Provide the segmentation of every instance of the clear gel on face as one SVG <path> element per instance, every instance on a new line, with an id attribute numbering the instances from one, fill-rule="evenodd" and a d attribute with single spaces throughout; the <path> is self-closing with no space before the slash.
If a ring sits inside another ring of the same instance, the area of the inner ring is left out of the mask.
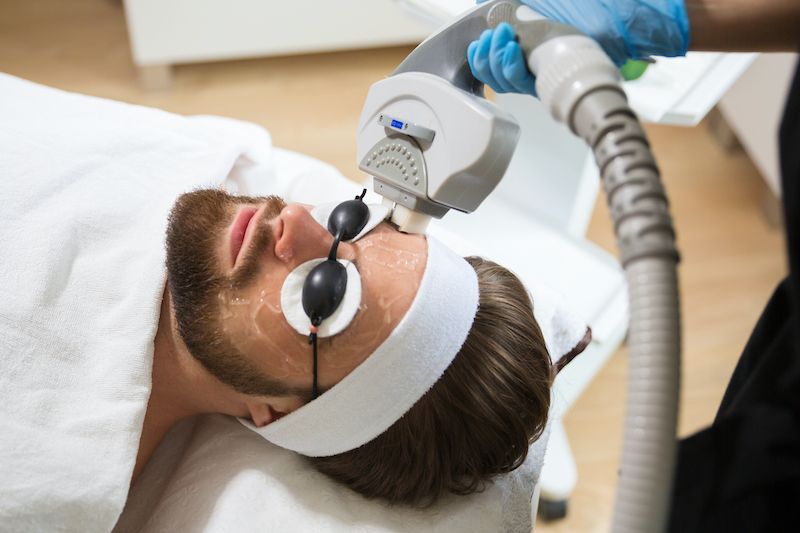
<path id="1" fill-rule="evenodd" d="M 353 259 L 357 260 L 362 279 L 362 306 L 350 326 L 343 332 L 331 340 L 331 350 L 321 350 L 321 360 L 330 367 L 338 368 L 357 365 L 363 360 L 364 352 L 370 353 L 383 342 L 411 304 L 424 271 L 425 249 L 424 242 L 421 250 L 413 251 L 399 246 L 396 241 L 399 234 L 388 226 L 380 227 L 353 244 Z M 420 237 L 402 236 L 403 239 L 411 238 L 424 239 Z"/>
<path id="2" fill-rule="evenodd" d="M 284 321 L 281 310 L 279 293 L 261 290 L 255 299 L 234 291 L 222 291 L 219 296 L 221 307 L 222 327 L 227 337 L 231 339 L 233 346 L 247 357 L 252 357 L 252 354 L 264 354 L 259 359 L 265 366 L 270 375 L 276 378 L 284 378 L 294 374 L 301 375 L 311 371 L 311 362 L 292 356 L 292 352 L 300 348 L 305 349 L 305 339 L 301 339 Z"/>

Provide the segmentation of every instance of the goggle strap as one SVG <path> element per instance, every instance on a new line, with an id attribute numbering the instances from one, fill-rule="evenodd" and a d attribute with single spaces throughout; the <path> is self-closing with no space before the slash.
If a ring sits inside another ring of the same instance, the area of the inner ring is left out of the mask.
<path id="1" fill-rule="evenodd" d="M 338 246 L 342 237 L 344 233 L 344 228 L 339 228 L 339 229 L 332 245 L 328 258 L 328 260 L 332 261 L 336 261 L 338 250 Z"/>
<path id="2" fill-rule="evenodd" d="M 313 387 L 312 389 L 313 399 L 318 398 L 317 371 L 318 354 L 317 347 L 317 335 L 316 328 L 320 325 L 321 321 L 318 317 L 312 317 L 312 330 L 309 335 L 308 344 L 313 345 Z M 338 229 L 328 258 L 329 261 L 336 261 L 338 246 L 344 234 L 345 230 L 344 225 Z M 362 201 L 368 190 L 364 188 L 360 196 L 353 198 L 356 200 Z"/>
<path id="3" fill-rule="evenodd" d="M 309 334 L 308 344 L 313 345 L 313 386 L 312 391 L 313 399 L 316 399 L 318 396 L 317 373 L 317 362 L 318 357 L 317 344 L 317 332 L 313 332 Z"/>

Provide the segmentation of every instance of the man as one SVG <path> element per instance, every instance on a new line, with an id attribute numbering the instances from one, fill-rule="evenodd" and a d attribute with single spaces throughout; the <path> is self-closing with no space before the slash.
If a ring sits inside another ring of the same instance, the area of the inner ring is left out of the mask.
<path id="1" fill-rule="evenodd" d="M 426 236 L 401 234 L 383 222 L 355 243 L 341 243 L 337 257 L 356 264 L 364 291 L 355 318 L 343 332 L 319 343 L 319 398 L 312 400 L 312 358 L 307 335 L 291 329 L 278 299 L 285 279 L 304 262 L 329 255 L 333 238 L 304 205 L 224 193 L 218 188 L 287 190 L 264 131 L 254 126 L 212 117 L 189 119 L 152 110 L 64 93 L 0 75 L 4 123 L 0 137 L 7 147 L 0 160 L 4 175 L 24 185 L 5 194 L 0 239 L 3 249 L 0 266 L 6 275 L 0 329 L 3 351 L 0 393 L 0 517 L 7 530 L 110 530 L 122 509 L 130 484 L 137 479 L 163 436 L 178 420 L 197 413 L 223 413 L 238 417 L 276 443 L 287 426 L 310 434 L 315 466 L 361 493 L 399 503 L 427 506 L 446 493 L 469 493 L 524 462 L 529 443 L 541 434 L 547 418 L 552 366 L 525 287 L 508 270 L 474 257 L 468 263 Z M 399 373 L 375 372 L 379 352 L 385 361 L 394 356 Z M 323 425 L 354 428 L 333 445 Z M 413 390 L 399 402 L 392 401 L 391 388 L 404 383 Z M 420 381 L 413 372 L 431 361 L 443 361 Z M 298 421 L 317 411 L 327 414 L 310 427 Z M 372 389 L 374 401 L 356 401 Z"/>
<path id="2" fill-rule="evenodd" d="M 251 419 L 259 428 L 311 401 L 311 357 L 307 339 L 292 329 L 281 312 L 281 288 L 290 271 L 309 260 L 327 256 L 334 237 L 311 217 L 307 206 L 285 203 L 277 197 L 266 198 L 260 206 L 256 198 L 234 197 L 215 190 L 201 190 L 181 197 L 173 210 L 167 238 L 167 257 L 170 285 L 180 304 L 177 309 L 173 295 L 165 294 L 154 354 L 154 386 L 144 424 L 142 443 L 133 476 L 134 482 L 157 442 L 180 419 L 202 412 L 218 412 Z M 424 236 L 402 234 L 383 224 L 357 243 L 340 243 L 338 256 L 358 264 L 363 292 L 362 305 L 365 309 L 347 330 L 347 337 L 320 344 L 319 385 L 322 390 L 330 389 L 386 340 L 413 300 L 424 270 L 426 251 Z M 403 268 L 386 267 L 388 257 L 407 260 Z M 407 261 L 419 264 L 419 268 L 410 268 Z M 198 407 L 198 397 L 209 404 Z"/>
<path id="3" fill-rule="evenodd" d="M 311 402 L 311 356 L 306 335 L 299 334 L 289 325 L 281 297 L 287 277 L 302 264 L 327 255 L 335 238 L 311 216 L 310 206 L 283 203 L 277 196 L 263 199 L 231 196 L 215 190 L 202 190 L 181 196 L 172 211 L 167 236 L 168 295 L 165 299 L 156 342 L 151 393 L 134 478 L 142 469 L 155 444 L 180 419 L 202 412 L 216 412 L 251 419 L 256 427 L 264 427 Z M 480 284 L 486 285 L 476 321 L 469 310 L 470 337 L 457 343 L 463 364 L 486 365 L 496 356 L 500 378 L 461 378 L 449 384 L 450 392 L 437 391 L 448 386 L 448 379 L 423 384 L 432 396 L 460 393 L 461 404 L 424 409 L 428 399 L 414 410 L 419 394 L 391 420 L 361 440 L 332 451 L 318 451 L 274 442 L 311 456 L 323 470 L 345 452 L 358 449 L 338 477 L 367 496 L 426 506 L 448 491 L 472 492 L 493 475 L 512 469 L 524 460 L 524 454 L 507 455 L 511 447 L 523 448 L 543 430 L 549 403 L 549 366 L 541 335 L 530 311 L 524 287 L 511 274 L 497 266 L 485 271 L 483 262 L 472 259 Z M 338 257 L 355 263 L 361 278 L 360 309 L 344 332 L 321 344 L 318 369 L 320 390 L 331 389 L 369 357 L 375 359 L 394 343 L 407 350 L 414 340 L 396 336 L 399 323 L 415 319 L 409 309 L 414 303 L 417 315 L 422 304 L 417 291 L 443 290 L 447 295 L 438 309 L 448 323 L 455 324 L 466 279 L 441 288 L 443 281 L 422 283 L 434 270 L 432 248 L 425 236 L 402 234 L 383 221 L 358 241 L 339 243 Z M 416 478 L 420 469 L 431 478 L 431 468 L 414 467 L 415 461 L 394 463 L 400 472 L 384 475 L 396 482 L 367 488 L 358 470 L 360 464 L 374 476 L 376 465 L 368 444 L 377 437 L 390 441 L 379 446 L 401 447 L 402 438 L 383 431 L 403 415 L 416 438 L 406 444 L 408 454 L 451 455 L 446 472 L 425 484 Z M 485 450 L 474 444 L 461 453 L 447 452 L 446 435 L 465 440 L 477 430 L 487 435 Z M 529 419 L 520 422 L 525 429 L 518 437 L 508 426 L 510 405 L 521 400 Z M 451 429 L 433 429 L 429 447 L 419 445 L 433 412 Z M 506 406 L 480 407 L 496 401 L 477 391 L 506 387 Z M 325 442 L 334 439 L 322 430 L 323 421 L 306 421 L 315 439 Z M 368 425 L 371 413 L 358 414 L 356 405 L 344 405 L 357 425 Z M 431 334 L 419 323 L 413 337 L 444 336 L 437 324 Z M 368 399 L 367 383 L 353 387 L 361 403 Z M 379 390 L 395 404 L 401 400 L 393 397 L 390 382 Z M 449 278 L 459 279 L 458 263 L 445 269 Z M 475 421 L 499 416 L 507 425 Z M 493 346 L 481 345 L 480 334 L 493 337 Z M 527 318 L 513 310 L 514 305 L 528 307 Z M 489 313 L 507 315 L 493 320 L 482 319 Z M 501 304 L 492 293 L 505 290 Z M 453 362 L 446 371 L 457 372 L 460 365 Z M 437 319 L 427 313 L 424 321 L 435 324 Z M 389 381 L 402 382 L 404 370 Z M 417 372 L 424 363 L 419 361 L 410 372 Z M 334 432 L 344 423 L 336 419 Z M 317 403 L 329 401 L 324 393 Z M 374 408 L 384 414 L 390 407 Z"/>

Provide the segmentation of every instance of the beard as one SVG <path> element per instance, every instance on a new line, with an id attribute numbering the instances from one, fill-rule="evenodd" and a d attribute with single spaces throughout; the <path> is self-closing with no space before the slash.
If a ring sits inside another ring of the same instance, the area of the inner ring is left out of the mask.
<path id="1" fill-rule="evenodd" d="M 168 286 L 172 300 L 176 329 L 191 354 L 211 375 L 240 393 L 257 396 L 281 396 L 286 394 L 288 389 L 283 383 L 259 372 L 235 346 L 224 332 L 221 323 L 221 306 L 219 297 L 220 291 L 245 289 L 264 274 L 259 256 L 273 245 L 269 221 L 278 216 L 285 205 L 284 201 L 276 196 L 260 197 L 233 196 L 218 190 L 206 189 L 187 193 L 178 198 L 170 213 L 166 239 Z M 225 274 L 218 258 L 219 245 L 232 221 L 239 205 L 266 203 L 267 207 L 257 222 L 248 248 L 241 251 L 235 275 Z"/>

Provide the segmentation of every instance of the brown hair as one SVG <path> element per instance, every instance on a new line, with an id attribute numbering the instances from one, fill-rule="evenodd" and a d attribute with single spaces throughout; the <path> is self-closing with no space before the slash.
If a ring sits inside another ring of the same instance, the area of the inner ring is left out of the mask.
<path id="1" fill-rule="evenodd" d="M 540 436 L 546 424 L 550 401 L 551 363 L 540 328 L 534 318 L 531 300 L 525 287 L 513 273 L 493 262 L 477 257 L 467 257 L 479 277 L 479 307 L 472 328 L 460 352 L 438 382 L 398 421 L 381 435 L 357 449 L 330 457 L 308 458 L 317 469 L 368 498 L 379 498 L 390 502 L 422 507 L 430 506 L 447 493 L 466 495 L 483 489 L 493 476 L 511 471 L 524 464 L 530 443 Z"/>

